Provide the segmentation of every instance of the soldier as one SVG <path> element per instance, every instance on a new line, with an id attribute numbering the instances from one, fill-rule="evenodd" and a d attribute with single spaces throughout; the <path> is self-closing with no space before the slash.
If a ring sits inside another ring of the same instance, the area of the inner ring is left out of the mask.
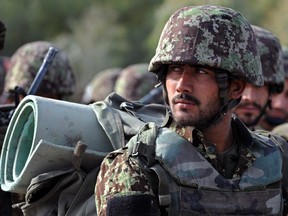
<path id="1" fill-rule="evenodd" d="M 3 191 L 0 188 L 0 215 L 10 216 L 12 212 L 11 205 L 11 200 L 10 193 Z M 0 51 L 4 48 L 5 36 L 6 31 L 6 27 L 4 23 L 0 20 Z M 0 152 L 2 149 L 2 142 L 4 138 L 5 131 L 6 131 L 5 128 L 4 128 L 0 126 Z M 2 75 L 1 73 L 1 77 L 0 79 L 3 79 L 4 82 L 4 74 Z M 4 132 L 2 132 L 3 130 Z M 2 86 L 2 83 L 1 84 Z"/>
<path id="2" fill-rule="evenodd" d="M 282 124 L 287 122 L 288 118 L 288 47 L 284 47 L 282 48 L 283 52 L 284 66 L 285 76 L 284 89 L 280 94 L 276 94 L 272 95 L 271 108 L 266 110 L 266 111 L 263 117 L 260 121 L 259 124 L 263 129 L 271 131 L 275 126 Z"/>
<path id="3" fill-rule="evenodd" d="M 0 77 L 1 75 L 0 80 L 0 96 L 3 92 L 4 86 L 4 83 L 5 77 L 9 67 L 9 57 L 5 56 L 0 56 Z"/>
<path id="4" fill-rule="evenodd" d="M 89 104 L 97 101 L 104 100 L 110 93 L 114 92 L 114 89 L 116 81 L 121 72 L 121 68 L 114 67 L 116 68 L 109 68 L 99 72 L 93 78 L 88 84 L 85 89 L 82 97 L 81 102 L 85 104 Z"/>
<path id="5" fill-rule="evenodd" d="M 163 127 L 158 128 L 150 124 L 146 125 L 149 129 L 141 131 L 127 143 L 127 146 L 109 154 L 102 163 L 95 187 L 97 211 L 98 215 L 238 215 L 278 215 L 287 214 L 286 200 L 287 194 L 287 147 L 285 141 L 278 136 L 261 134 L 251 131 L 236 117 L 232 115 L 232 110 L 240 101 L 247 82 L 257 86 L 263 86 L 264 80 L 261 71 L 261 64 L 254 33 L 249 23 L 240 13 L 225 7 L 204 5 L 179 8 L 170 18 L 163 29 L 155 54 L 150 63 L 149 70 L 157 75 L 163 86 L 166 101 L 171 108 Z"/>
<path id="6" fill-rule="evenodd" d="M 157 78 L 154 74 L 150 73 L 147 73 L 149 64 L 145 63 L 139 63 L 137 64 L 133 64 L 123 69 L 117 80 L 115 84 L 115 92 L 126 99 L 132 101 L 138 101 L 152 90 L 158 82 Z M 158 103 L 163 104 L 163 98 L 161 93 L 159 96 L 155 96 L 155 98 L 151 100 L 151 103 Z"/>
<path id="7" fill-rule="evenodd" d="M 55 45 L 51 43 L 46 41 L 35 41 L 23 45 L 11 56 L 9 69 L 5 78 L 4 90 L 4 94 L 1 99 L 5 101 L 4 103 L 13 103 L 14 99 L 15 87 L 19 87 L 22 91 L 19 92 L 21 97 L 25 96 L 31 85 L 50 47 Z M 75 90 L 75 77 L 72 69 L 67 55 L 62 51 L 58 49 L 58 52 L 53 60 L 46 73 L 42 81 L 36 94 L 40 96 L 62 100 L 73 94 Z"/>
<path id="8" fill-rule="evenodd" d="M 23 45 L 11 56 L 10 65 L 5 78 L 4 88 L 4 92 L 1 97 L 2 104 L 13 104 L 15 101 L 15 94 L 19 95 L 20 100 L 25 97 L 50 47 L 55 45 L 46 41 L 35 41 Z M 63 51 L 59 50 L 49 67 L 35 95 L 56 99 L 62 100 L 74 93 L 75 85 L 75 78 L 67 55 Z M 12 204 L 19 203 L 24 201 L 24 196 L 19 194 L 12 193 Z M 7 128 L 7 126 L 2 126 L 0 133 L 1 137 L 0 142 L 1 146 L 2 146 Z M 19 215 L 23 215 L 20 209 L 14 208 L 12 214 L 14 216 Z"/>
<path id="9" fill-rule="evenodd" d="M 260 129 L 258 124 L 265 111 L 271 109 L 271 100 L 273 95 L 279 94 L 283 91 L 284 81 L 284 72 L 283 57 L 281 45 L 279 40 L 274 34 L 267 30 L 263 28 L 256 26 L 252 26 L 254 32 L 256 37 L 258 50 L 261 58 L 262 70 L 264 78 L 264 87 L 258 87 L 251 84 L 247 84 L 244 91 L 240 104 L 236 107 L 234 112 L 246 125 L 252 129 Z"/>

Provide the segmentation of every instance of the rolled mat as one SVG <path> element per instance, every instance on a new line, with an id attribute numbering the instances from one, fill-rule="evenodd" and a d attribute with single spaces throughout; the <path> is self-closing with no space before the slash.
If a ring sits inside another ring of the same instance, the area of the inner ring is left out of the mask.
<path id="1" fill-rule="evenodd" d="M 1 186 L 2 190 L 18 193 L 26 193 L 26 190 L 30 183 L 31 179 L 42 173 L 52 171 L 56 169 L 64 169 L 72 165 L 74 147 L 79 140 L 88 145 L 82 160 L 82 168 L 88 171 L 99 165 L 107 153 L 113 150 L 111 143 L 105 132 L 98 121 L 95 113 L 91 106 L 87 105 L 35 96 L 29 95 L 22 100 L 16 109 L 9 124 L 5 137 L 1 154 L 0 169 Z"/>

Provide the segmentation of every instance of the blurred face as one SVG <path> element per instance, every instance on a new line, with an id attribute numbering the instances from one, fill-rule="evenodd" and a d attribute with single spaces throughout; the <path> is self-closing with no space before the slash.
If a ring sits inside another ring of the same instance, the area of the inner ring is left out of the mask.
<path id="1" fill-rule="evenodd" d="M 266 112 L 266 116 L 267 116 L 273 125 L 273 123 L 276 125 L 286 122 L 288 119 L 288 81 L 286 78 L 283 92 L 279 94 L 276 94 L 272 95 L 271 109 L 267 109 Z"/>
<path id="2" fill-rule="evenodd" d="M 220 103 L 218 86 L 215 78 L 215 74 L 212 70 L 205 67 L 184 65 L 172 64 L 168 66 L 168 70 L 166 78 L 166 85 L 169 103 L 174 119 L 179 125 L 186 126 L 194 126 L 203 125 L 208 122 L 219 112 L 220 108 Z"/>
<path id="3" fill-rule="evenodd" d="M 256 124 L 255 120 L 258 118 L 261 112 L 264 108 L 266 104 L 269 99 L 269 90 L 268 85 L 264 85 L 263 87 L 257 87 L 251 84 L 246 84 L 246 86 L 242 95 L 242 98 L 240 104 L 235 108 L 234 112 L 247 126 L 251 126 Z"/>

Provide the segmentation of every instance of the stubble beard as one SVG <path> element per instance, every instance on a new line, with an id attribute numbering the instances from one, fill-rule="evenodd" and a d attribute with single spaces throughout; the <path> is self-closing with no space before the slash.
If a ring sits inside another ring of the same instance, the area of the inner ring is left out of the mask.
<path id="1" fill-rule="evenodd" d="M 172 115 L 177 125 L 184 127 L 189 126 L 199 127 L 208 126 L 209 123 L 215 124 L 219 122 L 219 120 L 214 122 L 210 122 L 215 116 L 219 114 L 220 110 L 220 101 L 216 99 L 213 100 L 209 102 L 208 102 L 205 109 L 201 109 L 200 105 L 197 105 L 198 109 L 198 113 L 194 112 L 195 113 L 191 113 L 191 110 L 185 108 L 181 108 L 177 110 L 174 106 L 171 109 Z"/>

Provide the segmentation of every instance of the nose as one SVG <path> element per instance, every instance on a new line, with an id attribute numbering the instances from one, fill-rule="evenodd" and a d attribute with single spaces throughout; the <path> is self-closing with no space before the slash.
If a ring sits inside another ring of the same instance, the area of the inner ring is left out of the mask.
<path id="1" fill-rule="evenodd" d="M 254 87 L 249 84 L 247 84 L 243 92 L 242 96 L 242 100 L 248 102 L 248 101 L 251 102 L 256 100 L 257 98 L 255 93 L 254 95 Z"/>
<path id="2" fill-rule="evenodd" d="M 186 71 L 184 71 L 181 76 L 177 82 L 177 84 L 176 88 L 177 92 L 181 93 L 186 92 L 191 92 L 193 86 L 192 81 L 193 83 L 191 74 Z"/>
<path id="3" fill-rule="evenodd" d="M 275 108 L 282 109 L 284 108 L 285 110 L 287 103 L 287 99 L 282 95 L 284 94 L 279 94 L 272 97 L 272 102 L 271 104 L 272 108 L 277 109 Z"/>

